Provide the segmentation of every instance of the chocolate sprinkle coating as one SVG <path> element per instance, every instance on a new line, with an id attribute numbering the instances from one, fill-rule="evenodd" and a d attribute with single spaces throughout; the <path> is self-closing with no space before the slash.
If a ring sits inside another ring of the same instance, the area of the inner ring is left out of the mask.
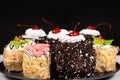
<path id="1" fill-rule="evenodd" d="M 74 79 L 85 78 L 89 77 L 94 74 L 95 65 L 96 61 L 95 52 L 92 46 L 92 41 L 91 36 L 86 36 L 85 35 L 86 39 L 85 41 L 81 41 L 73 43 L 62 43 L 57 40 L 53 40 L 53 42 L 51 42 L 51 48 L 52 46 L 51 53 L 52 53 L 51 56 L 52 61 L 51 66 L 51 78 L 54 79 Z M 56 43 L 53 43 L 54 42 Z"/>

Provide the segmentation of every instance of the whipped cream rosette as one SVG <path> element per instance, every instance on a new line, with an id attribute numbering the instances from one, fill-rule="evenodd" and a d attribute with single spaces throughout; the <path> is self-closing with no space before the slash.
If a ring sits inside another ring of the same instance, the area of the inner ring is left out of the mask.
<path id="1" fill-rule="evenodd" d="M 86 29 L 82 29 L 79 33 L 85 35 L 98 36 L 100 36 L 101 35 L 99 31 L 98 32 L 97 28 L 104 25 L 110 28 L 111 30 L 111 25 L 108 23 L 99 23 L 101 24 L 97 24 L 96 26 L 89 25 L 89 27 L 88 25 Z"/>
<path id="2" fill-rule="evenodd" d="M 23 67 L 22 65 L 23 69 L 23 75 L 28 78 L 39 79 L 49 79 L 50 77 L 50 62 L 51 64 L 50 51 L 49 53 L 50 49 L 50 45 L 48 44 L 35 44 L 26 46 L 24 55 L 23 56 Z"/>
<path id="3" fill-rule="evenodd" d="M 48 38 L 51 39 L 49 38 L 57 40 L 58 38 L 64 36 L 64 35 L 69 33 L 68 32 L 66 29 L 60 29 L 62 30 L 58 33 L 54 33 L 51 31 L 48 33 L 47 38 Z"/>
<path id="4" fill-rule="evenodd" d="M 80 31 L 80 34 L 89 35 L 95 36 L 99 36 L 100 34 L 101 33 L 97 30 L 85 29 L 84 29 Z"/>
<path id="5" fill-rule="evenodd" d="M 36 40 L 38 40 L 40 42 L 44 42 L 46 35 L 47 35 L 44 30 L 39 28 L 39 26 L 35 25 L 33 25 L 32 28 L 30 28 L 26 29 L 25 34 L 21 36 L 23 37 L 21 38 L 27 39 L 31 39 L 35 41 Z"/>
<path id="6" fill-rule="evenodd" d="M 26 45 L 30 45 L 35 43 L 34 42 L 29 40 L 30 39 L 26 39 L 24 40 L 16 36 L 14 39 L 15 40 L 10 41 L 10 43 L 4 47 L 3 55 L 4 57 L 4 61 L 3 62 L 6 69 L 6 70 L 11 71 L 22 71 L 22 66 L 23 56 L 24 50 Z"/>
<path id="7" fill-rule="evenodd" d="M 92 26 L 88 26 L 86 29 L 82 29 L 79 33 L 85 35 L 86 35 L 99 36 L 100 34 L 101 33 L 97 30 L 96 29 L 96 28 Z"/>

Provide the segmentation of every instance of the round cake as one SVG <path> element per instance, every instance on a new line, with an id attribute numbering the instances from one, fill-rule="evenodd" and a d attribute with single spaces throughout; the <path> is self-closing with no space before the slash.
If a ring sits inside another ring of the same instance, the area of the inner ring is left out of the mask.
<path id="1" fill-rule="evenodd" d="M 54 64 L 52 67 L 54 67 L 54 72 L 55 76 L 53 76 L 53 78 L 58 79 L 75 79 L 86 78 L 93 75 L 94 73 L 94 71 L 96 63 L 96 59 L 95 52 L 92 46 L 91 36 L 90 38 L 90 36 L 78 35 L 73 36 L 69 36 L 69 34 L 67 34 L 59 38 L 60 43 L 56 43 L 56 47 L 54 51 L 54 55 L 51 57 L 53 57 L 52 59 L 54 60 L 52 60 Z"/>

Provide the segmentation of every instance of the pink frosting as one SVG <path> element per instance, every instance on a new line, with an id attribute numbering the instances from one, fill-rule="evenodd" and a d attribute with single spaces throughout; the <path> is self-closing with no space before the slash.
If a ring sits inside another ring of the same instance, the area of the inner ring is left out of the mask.
<path id="1" fill-rule="evenodd" d="M 28 45 L 26 46 L 26 50 L 30 52 L 32 56 L 40 57 L 41 56 L 47 52 L 51 51 L 50 50 L 50 45 L 48 44 L 34 44 L 32 45 Z"/>

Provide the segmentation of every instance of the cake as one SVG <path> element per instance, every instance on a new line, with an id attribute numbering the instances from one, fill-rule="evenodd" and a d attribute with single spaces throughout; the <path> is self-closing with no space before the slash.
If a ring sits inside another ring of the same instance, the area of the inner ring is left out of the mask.
<path id="1" fill-rule="evenodd" d="M 55 62 L 53 61 L 54 59 L 54 55 L 56 54 L 55 51 L 59 49 L 58 47 L 60 42 L 59 39 L 59 37 L 61 37 L 69 33 L 66 29 L 62 29 L 53 25 L 52 23 L 48 21 L 44 18 L 42 18 L 43 21 L 51 26 L 53 29 L 48 32 L 46 39 L 46 43 L 50 44 L 50 48 L 51 58 L 51 62 L 50 69 L 51 75 L 50 75 L 52 80 L 53 79 L 54 79 L 56 75 L 55 68 Z"/>
<path id="2" fill-rule="evenodd" d="M 116 69 L 116 56 L 119 51 L 119 47 L 117 46 L 111 45 L 114 40 L 113 39 L 109 40 L 104 39 L 102 34 L 101 36 L 100 33 L 97 29 L 96 31 L 96 27 L 92 26 L 88 26 L 87 28 L 80 31 L 80 34 L 89 35 L 92 37 L 93 43 L 93 47 L 95 51 L 96 59 L 96 65 L 95 72 L 101 73 L 102 72 L 106 72 L 115 71 Z M 110 28 L 111 30 L 111 25 L 107 23 L 101 23 L 96 26 L 104 25 L 108 25 Z"/>
<path id="3" fill-rule="evenodd" d="M 42 44 L 44 43 L 40 44 L 40 43 L 38 44 L 30 45 L 26 46 L 25 51 L 25 53 L 23 55 L 23 66 L 22 64 L 23 70 L 23 75 L 28 78 L 35 79 L 50 79 L 50 65 L 51 61 L 50 54 L 49 49 L 50 51 L 50 45 L 48 44 Z"/>
<path id="4" fill-rule="evenodd" d="M 11 42 L 10 40 L 10 43 L 4 47 L 3 55 L 4 57 L 3 63 L 5 67 L 6 70 L 11 71 L 22 71 L 22 65 L 23 57 L 24 49 L 26 45 L 30 45 L 34 43 L 34 42 L 31 41 L 27 39 L 23 40 L 20 38 L 16 36 Z"/>
<path id="5" fill-rule="evenodd" d="M 108 40 L 104 39 L 100 37 L 94 37 L 93 42 L 94 45 L 93 46 L 95 50 L 96 58 L 96 65 L 95 72 L 97 72 L 101 73 L 113 71 L 113 72 L 116 71 L 116 56 L 119 51 L 119 47 L 117 46 L 111 45 L 113 40 L 114 39 Z"/>
<path id="6" fill-rule="evenodd" d="M 62 36 L 63 37 L 59 37 L 59 41 L 60 41 L 57 45 L 55 50 L 54 51 L 54 57 L 52 59 L 54 60 L 52 60 L 54 64 L 52 67 L 54 67 L 55 70 L 54 70 L 56 75 L 53 77 L 56 79 L 75 79 L 86 78 L 92 76 L 94 73 L 95 65 L 96 61 L 95 52 L 92 46 L 92 42 L 89 36 L 79 35 L 80 34 L 73 31 L 73 32 L 70 33 Z M 75 34 L 79 34 L 77 35 Z"/>
<path id="7" fill-rule="evenodd" d="M 114 40 L 113 39 L 109 40 L 104 39 L 98 30 L 95 29 L 97 28 L 93 26 L 89 26 L 85 29 L 83 29 L 79 32 L 75 31 L 75 29 L 73 31 L 69 31 L 65 29 L 62 29 L 53 25 L 53 24 L 46 20 L 47 19 L 42 18 L 45 23 L 47 23 L 53 27 L 53 29 L 46 34 L 44 30 L 39 28 L 37 25 L 32 25 L 31 28 L 26 29 L 25 34 L 24 34 L 19 37 L 17 37 L 7 45 L 4 47 L 4 51 L 3 56 L 4 54 L 4 60 L 3 62 L 6 70 L 9 71 L 18 71 L 22 72 L 23 76 L 27 78 L 34 79 L 58 79 L 62 80 L 67 79 L 65 80 L 72 79 L 83 79 L 91 77 L 94 77 L 95 72 L 96 73 L 102 73 L 106 72 L 115 71 L 116 69 L 116 56 L 119 51 L 120 50 L 118 46 L 111 45 L 111 44 Z M 80 23 L 79 22 L 75 28 L 76 28 Z"/>

